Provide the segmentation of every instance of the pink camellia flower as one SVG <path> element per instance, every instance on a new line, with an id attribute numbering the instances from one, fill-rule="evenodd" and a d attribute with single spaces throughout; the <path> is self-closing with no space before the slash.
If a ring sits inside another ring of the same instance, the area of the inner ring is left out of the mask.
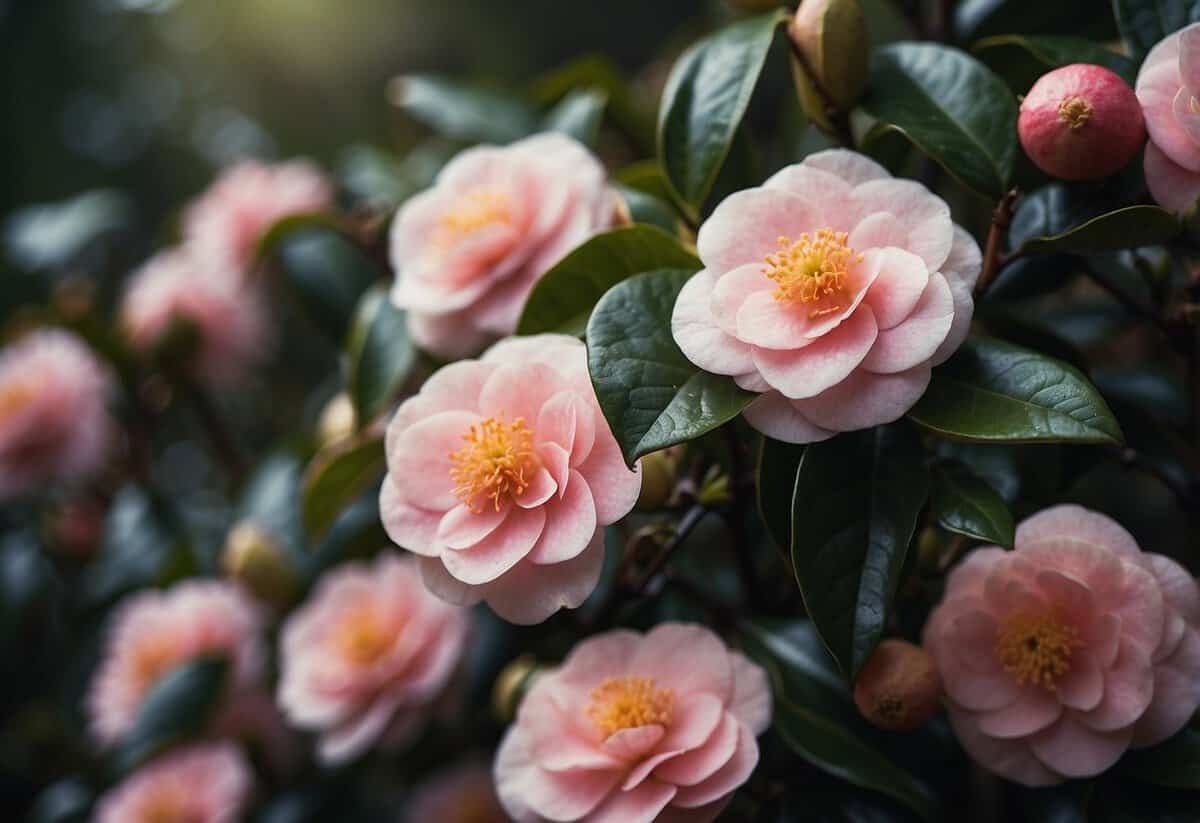
<path id="1" fill-rule="evenodd" d="M 604 559 L 603 528 L 631 511 L 640 491 L 640 471 L 629 471 L 601 412 L 587 373 L 585 345 L 562 334 L 502 340 L 477 360 L 461 361 L 437 371 L 415 396 L 402 404 L 387 428 L 388 473 L 382 486 L 380 504 L 383 523 L 394 542 L 418 554 L 425 583 L 439 597 L 464 606 L 483 600 L 508 621 L 527 624 L 543 621 L 561 607 L 576 608 L 595 589 Z"/>
<path id="2" fill-rule="evenodd" d="M 1141 104 L 1150 138 L 1144 157 L 1145 176 L 1151 195 L 1163 207 L 1179 212 L 1188 211 L 1200 196 L 1200 22 L 1167 36 L 1150 51 L 1139 72 L 1136 83 L 1136 94 Z"/>
<path id="3" fill-rule="evenodd" d="M 965 339 L 973 310 L 972 289 L 981 269 L 981 252 L 972 237 L 952 222 L 947 204 L 916 181 L 894 179 L 874 161 L 851 151 L 836 149 L 817 153 L 771 177 L 762 187 L 738 192 L 725 199 L 699 229 L 698 252 L 705 268 L 686 283 L 677 300 L 672 320 L 673 336 L 685 355 L 703 370 L 733 376 L 741 387 L 763 394 L 744 411 L 749 424 L 778 440 L 799 443 L 822 441 L 838 432 L 867 428 L 898 419 L 920 398 L 928 384 L 931 367 L 948 358 Z"/>
<path id="4" fill-rule="evenodd" d="M 1164 556 L 1142 552 L 1128 532 L 1108 517 L 1073 505 L 1062 505 L 1043 511 L 1020 524 L 1013 553 L 992 546 L 974 551 L 948 578 L 944 600 L 933 612 L 924 631 L 924 645 L 937 662 L 947 692 L 950 720 L 961 743 L 975 760 L 1003 777 L 1028 785 L 1044 785 L 1100 773 L 1112 766 L 1127 749 L 1153 745 L 1180 731 L 1200 704 L 1200 586 L 1181 566 Z"/>
<path id="5" fill-rule="evenodd" d="M 538 279 L 566 253 L 596 233 L 614 224 L 617 202 L 601 164 L 584 146 L 561 134 L 539 134 L 506 147 L 482 146 L 461 152 L 441 172 L 432 188 L 409 199 L 399 210 L 391 229 L 391 258 L 397 275 L 392 297 L 396 305 L 407 310 L 411 334 L 421 346 L 442 357 L 460 357 L 479 351 L 487 342 L 514 332 L 524 301 Z"/>
<path id="6" fill-rule="evenodd" d="M 436 774 L 432 779 L 418 787 L 405 806 L 404 820 L 410 823 L 428 823 L 433 820 L 442 823 L 508 823 L 510 819 L 500 804 L 489 766 L 482 762 L 474 762 Z"/>
<path id="7" fill-rule="evenodd" d="M 57 329 L 39 329 L 0 350 L 0 500 L 32 492 L 47 483 L 84 480 L 100 469 L 112 443 L 114 428 L 106 403 L 112 387 L 111 374 L 77 336 Z"/>
<path id="8" fill-rule="evenodd" d="M 420 728 L 432 701 L 440 694 L 462 656 L 468 625 L 467 613 L 431 596 L 423 587 L 414 564 L 389 552 L 380 555 L 371 565 L 352 564 L 324 576 L 311 599 L 288 619 L 281 634 L 282 671 L 277 700 L 293 724 L 319 732 L 318 754 L 323 762 L 334 764 L 352 759 L 378 742 L 394 747 L 408 741 Z"/>
<path id="9" fill-rule="evenodd" d="M 576 646 L 560 668 L 539 678 L 522 702 L 515 722 L 502 742 L 494 768 L 498 791 L 507 812 L 522 823 L 547 820 L 598 823 L 669 821 L 696 823 L 713 820 L 756 767 L 759 755 L 756 738 L 771 722 L 772 696 L 765 671 L 739 653 L 730 651 L 710 630 L 695 624 L 665 623 L 645 635 L 623 629 L 592 637 Z"/>
<path id="10" fill-rule="evenodd" d="M 183 219 L 184 240 L 191 252 L 206 264 L 244 273 L 253 262 L 257 247 L 264 234 L 275 223 L 286 216 L 323 211 L 329 207 L 333 199 L 333 188 L 325 175 L 310 163 L 299 159 L 275 165 L 244 161 L 225 170 L 215 182 L 186 209 Z"/>
<path id="11" fill-rule="evenodd" d="M 253 774 L 245 758 L 235 746 L 227 743 L 198 745 L 166 754 L 140 769 L 100 799 L 94 817 L 95 823 L 224 823 L 239 823 L 253 788 Z"/>
<path id="12" fill-rule="evenodd" d="M 149 590 L 132 595 L 119 608 L 86 702 L 94 736 L 103 744 L 115 743 L 130 729 L 149 690 L 163 676 L 180 665 L 205 656 L 225 656 L 230 662 L 227 702 L 232 703 L 242 693 L 253 690 L 261 681 L 267 660 L 262 637 L 262 616 L 251 600 L 236 587 L 224 582 L 188 579 L 165 591 Z"/>
<path id="13" fill-rule="evenodd" d="M 270 350 L 271 335 L 264 303 L 258 287 L 244 280 L 238 272 L 207 267 L 185 250 L 161 252 L 151 259 L 134 275 L 127 288 L 121 310 L 121 323 L 131 346 L 143 354 L 148 354 L 163 341 L 175 318 L 191 323 L 200 337 L 190 366 L 196 377 L 214 386 L 228 386 L 241 380 L 252 366 L 262 361 Z"/>

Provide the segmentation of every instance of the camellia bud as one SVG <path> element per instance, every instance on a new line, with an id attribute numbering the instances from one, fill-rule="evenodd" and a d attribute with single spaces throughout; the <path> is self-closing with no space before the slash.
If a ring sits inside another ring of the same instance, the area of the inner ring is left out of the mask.
<path id="1" fill-rule="evenodd" d="M 675 487 L 680 451 L 676 446 L 646 455 L 641 459 L 642 473 L 642 487 L 635 507 L 641 511 L 657 511 L 669 502 Z"/>
<path id="2" fill-rule="evenodd" d="M 278 607 L 285 607 L 290 604 L 298 589 L 298 582 L 293 568 L 273 536 L 264 528 L 252 520 L 242 520 L 228 533 L 222 557 L 222 568 L 227 576 L 241 583 L 260 599 Z"/>
<path id="3" fill-rule="evenodd" d="M 924 725 L 938 709 L 942 693 L 941 679 L 932 657 L 920 647 L 899 639 L 884 639 L 856 677 L 854 691 L 854 701 L 863 717 L 883 730 L 903 732 L 912 731 Z"/>
<path id="4" fill-rule="evenodd" d="M 1140 104 L 1134 92 L 1122 78 L 1104 67 L 1087 64 L 1072 64 L 1052 71 L 1039 78 L 1022 102 L 1018 124 L 1019 137 L 1026 154 L 1044 173 L 1066 180 L 1094 180 L 1114 174 L 1130 162 L 1146 140 L 1146 129 Z"/>
<path id="5" fill-rule="evenodd" d="M 865 15 L 858 0 L 803 0 L 789 26 L 789 35 L 793 45 L 792 68 L 801 104 L 807 116 L 823 129 L 832 130 L 829 108 L 842 112 L 849 110 L 865 88 L 868 76 L 868 34 Z"/>
<path id="6" fill-rule="evenodd" d="M 503 723 L 510 723 L 514 718 L 521 701 L 541 672 L 541 668 L 533 656 L 527 654 L 519 657 L 507 664 L 496 679 L 493 689 L 492 698 L 493 710 L 498 720 Z"/>
<path id="7" fill-rule="evenodd" d="M 355 433 L 357 424 L 356 413 L 349 395 L 343 392 L 336 395 L 326 404 L 321 413 L 317 425 L 317 438 L 319 448 L 323 448 L 346 439 Z"/>

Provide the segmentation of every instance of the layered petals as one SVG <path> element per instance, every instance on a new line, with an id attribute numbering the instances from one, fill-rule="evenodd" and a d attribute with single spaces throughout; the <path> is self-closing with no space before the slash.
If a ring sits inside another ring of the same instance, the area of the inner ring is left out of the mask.
<path id="1" fill-rule="evenodd" d="M 1138 74 L 1135 90 L 1141 106 L 1150 140 L 1145 152 L 1144 167 L 1147 184 L 1153 199 L 1167 209 L 1181 213 L 1192 208 L 1200 196 L 1200 69 L 1200 22 L 1167 36 L 1150 51 Z"/>

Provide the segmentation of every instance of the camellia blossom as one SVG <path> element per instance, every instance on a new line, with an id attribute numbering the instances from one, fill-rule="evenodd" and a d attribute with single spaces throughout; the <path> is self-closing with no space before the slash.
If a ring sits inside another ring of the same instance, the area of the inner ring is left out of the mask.
<path id="1" fill-rule="evenodd" d="M 584 640 L 575 647 L 559 669 L 539 677 L 525 698 L 496 756 L 495 775 L 501 801 L 511 816 L 521 823 L 537 821 L 685 821 L 695 823 L 713 820 L 758 764 L 757 738 L 770 724 L 772 699 L 766 671 L 730 649 L 710 630 L 695 624 L 665 623 L 644 635 L 628 630 L 613 631 Z"/>
<path id="2" fill-rule="evenodd" d="M 1168 36 L 1151 49 L 1138 74 L 1135 90 L 1140 102 L 1150 139 L 1144 154 L 1145 178 L 1151 194 L 1161 206 L 1179 212 L 1187 211 L 1200 197 L 1200 23 L 1196 23 Z"/>
<path id="3" fill-rule="evenodd" d="M 750 424 L 770 437 L 796 444 L 824 440 L 839 432 L 867 428 L 898 419 L 920 398 L 929 383 L 931 367 L 948 358 L 965 339 L 973 311 L 972 289 L 981 269 L 981 252 L 969 234 L 952 222 L 947 204 L 916 181 L 894 179 L 876 162 L 851 151 L 836 149 L 817 153 L 771 177 L 762 187 L 738 192 L 725 199 L 699 229 L 698 252 L 705 268 L 686 283 L 675 304 L 671 332 L 685 355 L 703 370 L 732 376 L 741 387 L 762 394 L 743 413 Z"/>
<path id="4" fill-rule="evenodd" d="M 419 345 L 438 355 L 450 358 L 472 354 L 494 339 L 513 333 L 525 300 L 537 280 L 565 254 L 597 232 L 614 225 L 618 203 L 601 164 L 583 145 L 564 135 L 546 133 L 524 139 L 506 147 L 482 146 L 463 151 L 444 167 L 432 188 L 409 199 L 400 209 L 391 228 L 391 259 L 397 276 L 391 296 L 396 305 L 407 310 L 410 331 Z"/>
<path id="5" fill-rule="evenodd" d="M 427 782 L 418 787 L 405 805 L 404 821 L 412 823 L 509 823 L 510 819 L 501 806 L 494 785 L 491 770 L 486 763 L 473 762 L 437 774 Z"/>
<path id="6" fill-rule="evenodd" d="M 221 581 L 187 580 L 165 591 L 149 590 L 134 594 L 119 607 L 86 703 L 94 736 L 105 745 L 115 743 L 131 728 L 148 690 L 163 676 L 180 665 L 205 656 L 223 656 L 230 661 L 228 701 L 234 701 L 240 693 L 253 690 L 262 680 L 266 661 L 261 614 L 250 598 L 235 586 Z"/>
<path id="7" fill-rule="evenodd" d="M 947 692 L 950 720 L 959 739 L 972 758 L 997 774 L 1027 785 L 1044 785 L 1100 773 L 1113 765 L 1127 749 L 1153 745 L 1180 731 L 1200 704 L 1200 585 L 1171 558 L 1142 552 L 1130 534 L 1108 517 L 1073 505 L 1062 505 L 1043 511 L 1020 524 L 1013 553 L 992 546 L 973 551 L 949 576 L 944 599 L 925 625 L 924 644 L 936 660 Z"/>
<path id="8" fill-rule="evenodd" d="M 253 774 L 244 756 L 233 744 L 217 743 L 192 746 L 166 754 L 140 769 L 100 799 L 94 817 L 95 823 L 163 823 L 167 821 L 194 823 L 238 823 L 243 817 L 253 786 Z"/>
<path id="9" fill-rule="evenodd" d="M 387 474 L 381 490 L 381 517 L 393 541 L 418 555 L 425 583 L 437 596 L 465 606 L 483 600 L 508 621 L 527 624 L 543 621 L 561 607 L 577 608 L 596 587 L 604 560 L 603 527 L 630 512 L 640 492 L 640 471 L 629 470 L 604 419 L 587 372 L 585 346 L 577 339 L 560 334 L 502 340 L 477 360 L 461 361 L 437 371 L 416 395 L 402 404 L 387 428 Z"/>
<path id="10" fill-rule="evenodd" d="M 274 223 L 288 216 L 326 210 L 333 201 L 333 189 L 328 179 L 318 168 L 303 160 L 294 160 L 274 165 L 246 160 L 226 169 L 214 183 L 186 209 L 183 219 L 183 235 L 190 252 L 206 265 L 245 273 L 253 262 L 257 247 L 264 234 Z"/>
<path id="11" fill-rule="evenodd" d="M 269 351 L 272 337 L 262 296 L 257 286 L 244 280 L 239 273 L 221 269 L 209 269 L 186 250 L 170 250 L 154 256 L 133 276 L 126 290 L 121 311 L 121 323 L 131 346 L 143 354 L 151 353 L 168 332 L 174 318 L 191 323 L 199 336 L 191 367 L 198 378 L 214 386 L 228 386 L 241 380 L 249 369 L 263 360 Z"/>
<path id="12" fill-rule="evenodd" d="M 440 694 L 462 656 L 468 625 L 467 613 L 428 594 L 413 563 L 390 552 L 379 555 L 371 565 L 350 564 L 324 576 L 312 598 L 289 618 L 281 635 L 282 671 L 277 700 L 292 723 L 319 733 L 318 755 L 325 763 L 341 763 L 353 758 L 381 740 L 391 746 L 401 745 L 419 730 L 433 700 Z"/>
<path id="13" fill-rule="evenodd" d="M 100 469 L 113 441 L 114 427 L 107 405 L 112 386 L 111 373 L 74 334 L 56 329 L 40 329 L 29 334 L 0 351 L 0 500 L 15 497 L 35 490 L 47 483 L 85 480 Z"/>

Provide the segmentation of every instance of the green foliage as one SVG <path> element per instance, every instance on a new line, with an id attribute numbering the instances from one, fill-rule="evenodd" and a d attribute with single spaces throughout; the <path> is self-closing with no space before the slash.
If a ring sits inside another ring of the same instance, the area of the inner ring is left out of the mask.
<path id="1" fill-rule="evenodd" d="M 940 526 L 952 532 L 1012 549 L 1014 542 L 1015 528 L 1012 516 L 1005 501 L 994 488 L 963 464 L 952 462 L 939 462 L 934 468 L 932 475 L 932 509 Z"/>
<path id="2" fill-rule="evenodd" d="M 385 288 L 375 287 L 364 294 L 355 313 L 345 346 L 344 372 L 347 389 L 354 405 L 358 425 L 363 427 L 377 418 L 396 398 L 417 362 L 417 352 L 408 334 L 405 314 L 393 305 Z"/>
<path id="3" fill-rule="evenodd" d="M 303 521 L 305 532 L 313 540 L 325 534 L 346 507 L 383 475 L 385 462 L 384 445 L 382 436 L 367 434 L 360 438 L 328 447 L 317 455 L 306 470 L 303 482 Z"/>
<path id="4" fill-rule="evenodd" d="M 1139 63 L 1152 47 L 1167 36 L 1194 22 L 1200 22 L 1200 3 L 1195 0 L 1113 0 L 1112 6 L 1122 37 Z"/>
<path id="5" fill-rule="evenodd" d="M 226 693 L 226 683 L 229 661 L 218 657 L 201 657 L 181 664 L 162 675 L 151 687 L 141 702 L 133 725 L 120 741 L 117 760 L 123 772 L 132 769 L 167 747 L 203 730 Z"/>
<path id="6" fill-rule="evenodd" d="M 279 239 L 276 254 L 280 264 L 301 305 L 316 326 L 336 341 L 344 339 L 361 296 L 379 277 L 378 269 L 357 245 L 338 231 L 321 226 L 303 225 Z"/>

